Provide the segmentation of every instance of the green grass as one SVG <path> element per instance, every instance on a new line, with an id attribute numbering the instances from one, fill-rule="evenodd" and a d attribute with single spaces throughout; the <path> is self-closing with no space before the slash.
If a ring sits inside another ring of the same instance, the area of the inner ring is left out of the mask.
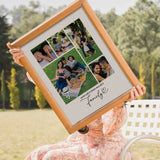
<path id="1" fill-rule="evenodd" d="M 65 129 L 62 124 L 52 110 L 50 109 L 39 110 L 37 109 L 38 110 L 33 110 L 13 111 L 11 110 L 3 112 L 0 111 L 0 160 L 21 160 L 33 150 L 38 147 L 43 145 L 56 143 L 58 142 L 66 139 L 68 135 L 67 131 Z M 134 144 L 131 149 L 135 158 L 135 160 L 159 160 L 160 158 L 160 145 L 147 143 L 139 143 L 141 142 Z"/>
<path id="2" fill-rule="evenodd" d="M 51 109 L 46 109 L 44 110 L 40 110 L 18 111 L 10 111 L 0 112 L 0 160 L 21 160 L 34 149 L 40 146 L 47 144 L 51 144 L 65 139 L 69 135 L 68 134 L 63 126 L 59 120 Z"/>
<path id="3" fill-rule="evenodd" d="M 92 46 L 96 51 L 96 53 L 93 53 L 91 57 L 85 58 L 85 56 L 83 54 L 81 49 L 78 50 L 86 62 L 88 64 L 95 60 L 97 58 L 101 56 L 102 54 L 102 53 L 98 46 L 95 44 L 96 45 Z"/>

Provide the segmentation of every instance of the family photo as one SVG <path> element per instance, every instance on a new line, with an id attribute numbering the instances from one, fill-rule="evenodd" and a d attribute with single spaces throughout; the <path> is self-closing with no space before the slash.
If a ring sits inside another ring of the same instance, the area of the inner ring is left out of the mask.
<path id="1" fill-rule="evenodd" d="M 100 58 L 89 65 L 95 77 L 98 81 L 99 82 L 103 81 L 105 79 L 115 73 L 113 69 L 107 60 L 103 55 L 101 58 L 100 56 Z"/>
<path id="2" fill-rule="evenodd" d="M 67 104 L 85 92 L 97 84 L 98 84 L 92 73 L 91 73 L 89 69 L 86 65 L 85 63 L 77 52 L 76 49 L 72 49 L 63 56 L 62 56 L 52 63 L 43 69 L 46 74 L 56 89 L 58 93 L 62 98 L 66 104 Z"/>
<path id="3" fill-rule="evenodd" d="M 83 24 L 81 20 L 79 19 L 78 19 L 72 23 L 64 29 L 64 30 L 70 38 L 75 46 L 75 47 L 80 53 L 86 62 L 89 63 L 98 57 L 102 55 L 102 53 L 97 45 L 94 41 L 92 37 L 86 29 Z"/>
<path id="4" fill-rule="evenodd" d="M 47 41 L 49 42 L 55 52 L 58 57 L 62 55 L 68 51 L 72 48 L 73 48 L 73 46 L 70 40 L 69 40 L 64 32 L 65 31 L 60 31 L 62 32 L 59 32 L 49 38 L 48 39 Z"/>
<path id="5" fill-rule="evenodd" d="M 55 53 L 48 43 L 46 42 L 48 41 L 45 41 L 43 42 L 37 46 L 33 49 L 31 51 L 35 58 L 42 68 L 49 64 L 50 63 L 57 58 L 56 54 Z"/>

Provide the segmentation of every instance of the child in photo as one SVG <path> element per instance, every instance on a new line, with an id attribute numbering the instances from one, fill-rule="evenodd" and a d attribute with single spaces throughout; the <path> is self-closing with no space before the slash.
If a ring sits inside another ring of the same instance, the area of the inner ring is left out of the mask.
<path id="1" fill-rule="evenodd" d="M 72 48 L 71 42 L 69 41 L 68 40 L 65 34 L 65 33 L 62 32 L 59 34 L 61 38 L 62 47 L 64 48 L 68 48 L 66 47 L 70 48 L 68 49 Z"/>
<path id="2" fill-rule="evenodd" d="M 62 53 L 64 49 L 63 48 L 60 42 L 58 42 L 57 38 L 53 38 L 53 43 L 55 50 L 58 55 L 60 55 L 60 53 Z"/>
<path id="3" fill-rule="evenodd" d="M 76 64 L 77 62 L 75 60 L 73 56 L 70 56 L 69 55 L 67 64 L 72 70 L 73 68 Z"/>
<path id="4" fill-rule="evenodd" d="M 87 45 L 88 45 L 87 42 L 83 42 L 83 46 L 85 53 L 89 55 L 90 58 L 92 55 L 92 53 Z"/>

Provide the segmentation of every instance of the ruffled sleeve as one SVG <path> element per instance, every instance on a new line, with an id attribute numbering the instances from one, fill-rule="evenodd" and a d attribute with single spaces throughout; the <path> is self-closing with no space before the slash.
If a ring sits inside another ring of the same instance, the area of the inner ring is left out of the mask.
<path id="1" fill-rule="evenodd" d="M 103 130 L 103 134 L 106 135 L 110 135 L 119 130 L 123 125 L 126 121 L 127 120 L 127 116 L 125 107 L 116 107 L 111 110 L 107 112 L 103 115 L 102 116 Z"/>

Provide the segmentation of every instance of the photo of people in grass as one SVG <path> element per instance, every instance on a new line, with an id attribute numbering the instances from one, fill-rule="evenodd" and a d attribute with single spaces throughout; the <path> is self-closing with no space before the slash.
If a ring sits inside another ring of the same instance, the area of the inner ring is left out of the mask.
<path id="1" fill-rule="evenodd" d="M 80 19 L 78 19 L 55 34 L 52 35 L 41 43 L 32 49 L 31 51 L 35 58 L 43 69 L 43 70 L 57 91 L 57 94 L 59 94 L 65 103 L 66 105 L 96 85 L 114 73 L 114 71 L 101 51 L 89 33 L 84 26 Z"/>
<path id="2" fill-rule="evenodd" d="M 33 49 L 31 51 L 33 54 L 35 58 L 42 68 L 49 64 L 50 63 L 57 58 L 56 54 L 55 53 L 51 47 L 48 43 L 49 42 L 45 41 L 43 42 L 37 46 Z"/>
<path id="3" fill-rule="evenodd" d="M 48 77 L 55 87 L 57 91 L 60 95 L 66 104 L 67 104 L 85 92 L 97 84 L 98 84 L 92 73 L 91 73 L 89 69 L 86 65 L 85 63 L 77 52 L 76 49 L 72 49 L 63 56 L 62 56 L 46 67 L 45 66 L 44 71 Z"/>
<path id="4" fill-rule="evenodd" d="M 65 31 L 72 41 L 76 48 L 80 53 L 86 62 L 89 63 L 98 57 L 102 55 L 102 53 L 101 51 L 87 30 L 84 26 L 81 20 L 79 19 L 78 19 L 72 23 L 64 29 Z"/>
<path id="5" fill-rule="evenodd" d="M 103 56 L 101 57 L 97 60 L 90 64 L 89 66 L 92 71 L 92 73 L 93 73 L 95 77 L 98 81 L 99 82 L 103 81 L 105 79 L 115 73 L 113 69 L 109 63 L 108 63 L 107 59 Z"/>
<path id="6" fill-rule="evenodd" d="M 55 52 L 58 57 L 64 54 L 69 50 L 72 48 L 73 48 L 73 46 L 71 42 L 68 38 L 64 32 L 65 31 L 61 31 L 57 33 L 49 38 L 48 39 L 47 41 L 49 42 Z"/>

